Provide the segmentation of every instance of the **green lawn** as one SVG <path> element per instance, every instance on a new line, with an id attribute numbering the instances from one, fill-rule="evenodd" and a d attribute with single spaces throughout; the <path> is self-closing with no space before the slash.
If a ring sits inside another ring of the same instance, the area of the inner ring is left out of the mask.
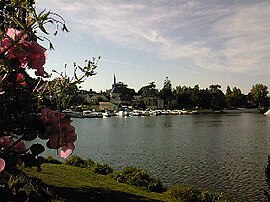
<path id="1" fill-rule="evenodd" d="M 23 170 L 28 176 L 32 177 L 36 177 L 40 178 L 43 182 L 51 186 L 55 194 L 58 195 L 58 201 L 63 201 L 124 201 L 177 201 L 166 193 L 159 193 L 149 192 L 136 187 L 121 183 L 119 183 L 113 179 L 108 175 L 106 176 L 94 173 L 91 169 L 74 167 L 74 166 L 51 164 L 42 164 L 42 172 L 37 172 L 35 168 L 23 168 Z"/>

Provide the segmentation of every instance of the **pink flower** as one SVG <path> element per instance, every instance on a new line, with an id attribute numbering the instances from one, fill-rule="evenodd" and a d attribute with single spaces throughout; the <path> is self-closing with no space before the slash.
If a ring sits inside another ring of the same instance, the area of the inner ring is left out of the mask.
<path id="1" fill-rule="evenodd" d="M 7 149 L 13 144 L 13 140 L 6 136 L 4 136 L 0 138 L 0 149 L 5 149 L 3 150 Z"/>
<path id="2" fill-rule="evenodd" d="M 5 160 L 1 158 L 0 159 L 0 172 L 2 172 L 4 170 L 5 166 Z"/>
<path id="3" fill-rule="evenodd" d="M 57 112 L 52 110 L 48 108 L 45 108 L 41 110 L 41 118 L 45 126 L 45 130 L 43 135 L 41 135 L 41 138 L 50 140 L 47 142 L 47 146 L 52 149 L 57 149 L 61 147 L 62 147 L 60 154 L 61 157 L 65 158 L 71 154 L 75 148 L 74 144 L 72 144 L 76 141 L 77 137 L 74 127 L 70 125 L 71 123 L 70 117 L 65 115 L 64 113 Z"/>
<path id="4" fill-rule="evenodd" d="M 16 77 L 16 81 L 17 81 L 19 85 L 24 86 L 26 86 L 27 85 L 24 74 L 20 73 L 18 73 Z"/>
<path id="5" fill-rule="evenodd" d="M 0 138 L 0 149 L 6 150 L 7 149 L 13 145 L 14 143 L 14 141 L 10 138 L 6 136 L 4 136 Z M 24 142 L 21 141 L 17 143 L 11 148 L 13 150 L 11 151 L 18 152 L 22 152 L 26 151 L 26 147 Z"/>
<path id="6" fill-rule="evenodd" d="M 6 51 L 4 54 L 6 55 L 9 60 L 13 58 L 17 58 L 21 63 L 21 67 L 25 68 L 27 65 L 31 68 L 36 70 L 35 74 L 38 76 L 48 77 L 48 75 L 44 70 L 43 64 L 44 65 L 46 61 L 46 54 L 45 56 L 46 49 L 34 41 L 28 41 L 26 40 L 27 36 L 26 34 L 22 36 L 23 37 L 20 36 L 21 32 L 15 29 L 12 28 L 7 30 L 7 34 L 8 38 L 4 38 L 1 42 L 0 48 L 0 52 Z M 10 48 L 6 50 L 6 48 L 13 44 L 11 43 L 18 38 L 16 37 L 20 37 L 20 40 Z"/>
<path id="7" fill-rule="evenodd" d="M 15 41 L 17 38 L 18 37 L 21 35 L 21 31 L 19 31 L 13 28 L 9 28 L 6 33 L 6 35 L 10 38 Z M 20 41 L 22 41 L 28 36 L 25 34 L 22 36 L 21 37 Z"/>
<path id="8" fill-rule="evenodd" d="M 19 142 L 12 147 L 12 150 L 15 152 L 22 153 L 20 152 L 25 152 L 27 150 L 26 147 L 25 143 L 21 141 Z"/>
<path id="9" fill-rule="evenodd" d="M 72 155 L 73 150 L 74 152 L 75 147 L 73 143 L 68 143 L 67 145 L 63 146 L 60 152 L 60 157 L 63 158 L 67 158 L 71 153 Z"/>

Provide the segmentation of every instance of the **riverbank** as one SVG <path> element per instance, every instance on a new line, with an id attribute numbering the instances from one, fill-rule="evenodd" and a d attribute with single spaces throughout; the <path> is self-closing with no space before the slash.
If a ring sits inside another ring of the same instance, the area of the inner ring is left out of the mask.
<path id="1" fill-rule="evenodd" d="M 101 202 L 108 201 L 124 202 L 135 201 L 191 201 L 186 199 L 190 197 L 199 197 L 207 199 L 207 201 L 227 201 L 221 196 L 223 195 L 212 192 L 205 191 L 185 186 L 177 186 L 173 188 L 165 189 L 161 193 L 151 192 L 141 188 L 124 183 L 120 183 L 113 179 L 112 175 L 103 175 L 93 172 L 93 169 L 83 168 L 62 164 L 54 164 L 46 163 L 42 165 L 42 172 L 37 172 L 35 168 L 21 168 L 28 176 L 38 178 L 49 187 L 56 196 L 54 197 L 55 201 L 103 201 Z M 199 202 L 204 200 L 195 200 Z"/>

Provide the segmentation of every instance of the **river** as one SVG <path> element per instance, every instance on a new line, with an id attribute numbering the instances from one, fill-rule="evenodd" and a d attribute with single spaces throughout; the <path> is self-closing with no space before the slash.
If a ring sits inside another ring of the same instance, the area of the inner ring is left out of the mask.
<path id="1" fill-rule="evenodd" d="M 126 118 L 118 117 L 114 117 L 99 119 L 73 119 L 73 125 L 75 126 L 78 137 L 76 144 L 75 154 L 86 158 L 90 158 L 95 161 L 108 163 L 112 168 L 119 169 L 127 165 L 134 166 L 147 170 L 150 174 L 161 179 L 165 185 L 173 185 L 178 183 L 185 184 L 189 184 L 208 189 L 222 192 L 230 199 L 237 201 L 266 201 L 263 191 L 266 187 L 265 176 L 264 171 L 267 164 L 267 158 L 270 153 L 270 118 L 261 114 L 244 113 L 240 114 L 204 115 L 189 115 L 185 116 L 179 115 L 142 117 L 130 117 Z"/>

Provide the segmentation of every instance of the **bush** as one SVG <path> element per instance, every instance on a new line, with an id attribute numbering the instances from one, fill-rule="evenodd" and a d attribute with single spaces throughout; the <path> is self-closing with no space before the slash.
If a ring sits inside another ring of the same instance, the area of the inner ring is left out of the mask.
<path id="1" fill-rule="evenodd" d="M 189 202 L 223 202 L 227 201 L 224 197 L 222 193 L 220 193 L 209 191 L 204 190 L 196 188 L 189 186 L 178 185 L 171 187 L 167 190 L 169 194 L 177 199 Z"/>
<path id="2" fill-rule="evenodd" d="M 65 160 L 64 164 L 73 166 L 78 167 L 85 168 L 87 166 L 85 160 L 78 156 L 73 155 L 73 156 L 68 157 L 66 161 Z"/>
<path id="3" fill-rule="evenodd" d="M 86 168 L 92 167 L 96 164 L 90 159 L 88 159 L 86 160 L 78 156 L 74 155 L 69 157 L 68 157 L 66 161 L 64 162 L 66 165 L 77 166 L 75 167 Z"/>
<path id="4" fill-rule="evenodd" d="M 94 168 L 94 171 L 95 173 L 105 175 L 110 174 L 114 171 L 113 170 L 108 164 L 96 164 Z"/>
<path id="5" fill-rule="evenodd" d="M 163 187 L 161 182 L 157 179 L 151 178 L 147 172 L 141 169 L 140 169 L 133 167 L 127 166 L 129 167 L 126 167 L 121 171 L 115 174 L 114 178 L 119 182 L 122 183 L 128 183 L 126 184 L 137 186 L 147 190 L 150 191 L 158 192 L 162 192 L 163 191 Z"/>

